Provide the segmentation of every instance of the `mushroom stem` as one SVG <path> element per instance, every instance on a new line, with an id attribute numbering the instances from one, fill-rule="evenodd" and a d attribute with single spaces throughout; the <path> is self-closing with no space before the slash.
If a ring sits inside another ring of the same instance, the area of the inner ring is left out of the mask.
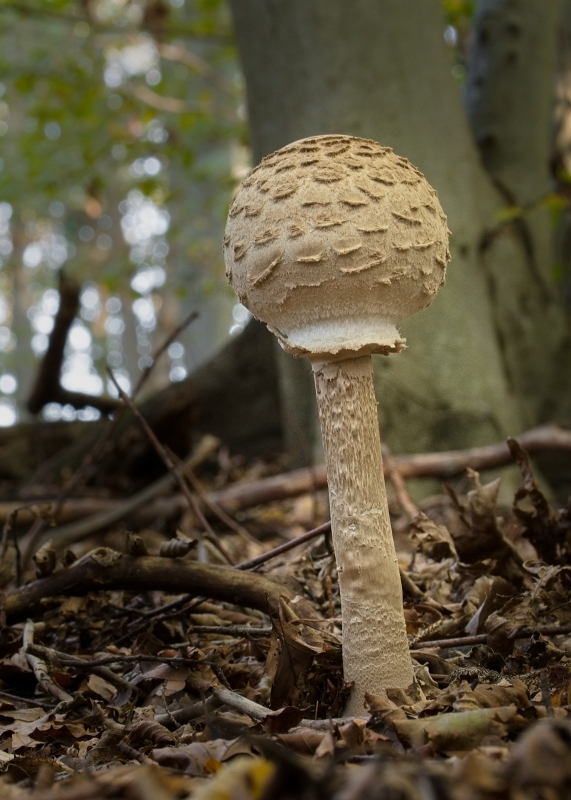
<path id="1" fill-rule="evenodd" d="M 390 523 L 383 473 L 380 437 L 370 355 L 336 362 L 314 363 L 313 367 L 328 479 L 333 540 L 338 571 L 343 623 L 343 657 L 345 680 L 355 682 L 346 711 L 350 714 L 363 714 L 364 693 L 383 694 L 388 687 L 406 688 L 413 682 L 413 674 L 404 619 L 401 583 Z"/>

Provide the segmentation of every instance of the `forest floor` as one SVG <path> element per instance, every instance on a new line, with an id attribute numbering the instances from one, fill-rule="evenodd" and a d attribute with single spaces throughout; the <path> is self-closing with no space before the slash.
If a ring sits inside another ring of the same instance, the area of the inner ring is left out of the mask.
<path id="1" fill-rule="evenodd" d="M 498 506 L 498 480 L 483 486 L 476 471 L 466 474 L 463 493 L 447 489 L 415 506 L 396 471 L 388 485 L 391 516 L 402 578 L 405 614 L 416 680 L 407 690 L 389 690 L 386 697 L 368 695 L 361 718 L 343 718 L 348 689 L 342 678 L 340 606 L 323 489 L 229 513 L 206 499 L 232 485 L 247 486 L 278 468 L 258 463 L 248 465 L 214 449 L 190 475 L 177 514 L 131 515 L 101 531 L 84 534 L 77 525 L 62 538 L 55 527 L 50 545 L 47 499 L 5 518 L 0 576 L 3 587 L 0 638 L 0 796 L 6 800 L 97 800 L 111 797 L 132 800 L 250 800 L 395 798 L 429 800 L 436 798 L 563 798 L 571 795 L 571 508 L 553 509 L 537 487 L 526 451 L 515 447 L 512 452 L 522 472 L 522 485 L 511 507 Z M 25 513 L 37 519 L 26 533 Z"/>

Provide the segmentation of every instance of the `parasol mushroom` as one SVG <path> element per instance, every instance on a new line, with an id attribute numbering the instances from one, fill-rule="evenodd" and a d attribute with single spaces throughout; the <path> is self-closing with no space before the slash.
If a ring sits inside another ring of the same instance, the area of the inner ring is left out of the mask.
<path id="1" fill-rule="evenodd" d="M 243 181 L 231 205 L 223 244 L 227 275 L 241 302 L 276 335 L 285 351 L 312 361 L 327 470 L 333 535 L 342 607 L 344 679 L 354 682 L 348 713 L 362 713 L 365 692 L 383 694 L 388 687 L 409 687 L 413 677 L 404 617 L 398 564 L 391 531 L 383 472 L 371 354 L 397 353 L 406 346 L 395 325 L 428 305 L 444 281 L 449 252 L 447 222 L 434 190 L 411 162 L 373 141 L 344 135 L 326 135 L 299 140 L 266 157 Z"/>

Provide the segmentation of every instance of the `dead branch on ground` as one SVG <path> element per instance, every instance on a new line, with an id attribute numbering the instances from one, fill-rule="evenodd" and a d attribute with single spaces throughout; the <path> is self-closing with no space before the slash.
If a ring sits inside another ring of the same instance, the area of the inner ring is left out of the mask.
<path id="1" fill-rule="evenodd" d="M 94 550 L 70 566 L 42 579 L 33 582 L 8 594 L 5 600 L 5 611 L 8 621 L 17 621 L 41 609 L 45 609 L 50 600 L 62 595 L 84 595 L 89 592 L 113 589 L 128 591 L 167 591 L 171 593 L 187 593 L 192 596 L 204 596 L 267 612 L 277 607 L 280 595 L 292 599 L 298 591 L 265 576 L 218 565 L 212 565 L 190 561 L 152 557 L 134 557 L 121 554 L 108 548 L 101 547 Z M 315 617 L 315 609 L 308 603 L 308 608 L 302 613 Z"/>

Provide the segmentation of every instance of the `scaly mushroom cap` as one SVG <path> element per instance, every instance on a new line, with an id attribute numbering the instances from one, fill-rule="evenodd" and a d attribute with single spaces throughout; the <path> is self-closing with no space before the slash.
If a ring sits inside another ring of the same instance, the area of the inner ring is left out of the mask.
<path id="1" fill-rule="evenodd" d="M 409 161 L 373 141 L 344 135 L 326 135 L 299 140 L 264 158 L 242 183 L 230 207 L 224 243 L 227 276 L 242 303 L 277 335 L 283 348 L 292 354 L 318 360 L 331 360 L 375 353 L 399 352 L 405 345 L 395 325 L 428 305 L 445 279 L 445 268 L 449 259 L 447 223 L 434 189 Z"/>

